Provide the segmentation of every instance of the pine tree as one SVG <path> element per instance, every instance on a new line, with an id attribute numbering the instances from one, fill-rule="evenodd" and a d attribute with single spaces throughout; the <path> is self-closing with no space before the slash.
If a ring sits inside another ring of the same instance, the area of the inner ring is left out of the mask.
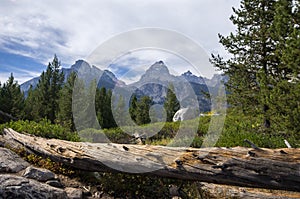
<path id="1" fill-rule="evenodd" d="M 32 86 L 33 85 L 31 85 L 28 91 L 28 94 L 26 100 L 25 98 L 24 113 L 24 119 L 29 120 L 37 120 L 36 116 L 38 115 L 37 108 L 36 109 L 36 104 L 38 103 L 36 99 L 37 99 L 37 90 L 34 90 Z"/>
<path id="2" fill-rule="evenodd" d="M 97 89 L 96 91 L 95 104 L 97 115 L 98 121 L 102 129 L 103 128 L 112 128 L 117 126 L 115 121 L 113 115 L 111 107 L 112 95 L 112 91 L 110 90 L 107 91 L 105 87 L 100 88 L 102 89 Z"/>
<path id="3" fill-rule="evenodd" d="M 60 66 L 60 62 L 59 62 L 57 57 L 55 54 L 53 61 L 49 63 L 47 68 L 46 71 L 41 74 L 39 82 L 36 89 L 37 89 L 37 95 L 36 104 L 37 114 L 39 114 L 34 117 L 38 120 L 43 118 L 47 118 L 48 119 L 53 123 L 54 123 L 58 110 L 58 106 L 59 92 L 62 87 L 63 81 L 64 81 L 64 77 L 63 73 L 59 71 Z"/>
<path id="4" fill-rule="evenodd" d="M 114 109 L 115 122 L 116 121 L 118 125 L 118 126 L 122 126 L 126 125 L 127 121 L 126 112 L 126 107 L 124 99 L 122 95 L 120 95 L 118 99 L 117 103 Z"/>
<path id="5" fill-rule="evenodd" d="M 229 102 L 232 106 L 237 107 L 245 112 L 255 114 L 262 114 L 264 117 L 264 125 L 267 129 L 271 125 L 270 116 L 270 98 L 272 86 L 272 82 L 274 77 L 274 72 L 277 65 L 276 59 L 274 59 L 275 49 L 276 46 L 271 37 L 271 28 L 274 20 L 275 8 L 275 0 L 242 0 L 241 5 L 239 9 L 233 9 L 234 13 L 230 18 L 233 23 L 237 27 L 235 32 L 226 37 L 219 34 L 220 42 L 232 56 L 228 60 L 224 60 L 219 56 L 212 55 L 212 62 L 230 78 L 226 85 L 229 92 Z"/>
<path id="6" fill-rule="evenodd" d="M 58 104 L 59 110 L 57 114 L 57 118 L 56 123 L 58 123 L 67 128 L 71 130 L 71 131 L 75 131 L 75 127 L 73 119 L 72 106 L 72 96 L 75 80 L 77 76 L 75 72 L 72 72 L 69 76 L 66 82 L 61 90 L 60 89 Z"/>
<path id="7" fill-rule="evenodd" d="M 55 55 L 53 60 L 51 64 L 50 62 L 48 67 L 52 69 L 52 75 L 50 87 L 50 97 L 51 101 L 50 106 L 50 110 L 49 117 L 50 121 L 54 122 L 59 108 L 58 106 L 59 94 L 63 84 L 64 80 L 64 74 L 59 70 L 61 65 L 56 55 Z"/>
<path id="8" fill-rule="evenodd" d="M 137 113 L 138 101 L 136 95 L 133 95 L 133 96 L 130 101 L 130 104 L 129 111 L 131 119 L 136 123 L 137 121 Z"/>
<path id="9" fill-rule="evenodd" d="M 300 41 L 299 29 L 300 25 L 299 4 L 299 0 L 275 0 L 277 1 L 257 0 L 253 1 L 243 0 L 240 9 L 234 9 L 235 14 L 231 18 L 232 22 L 237 26 L 237 31 L 226 37 L 220 35 L 220 41 L 233 57 L 225 61 L 219 56 L 213 56 L 213 62 L 217 67 L 225 72 L 229 77 L 227 88 L 230 94 L 229 96 L 230 104 L 252 114 L 262 114 L 264 117 L 264 126 L 269 127 L 273 122 L 278 131 L 286 131 L 291 130 L 295 132 L 300 132 L 295 127 L 300 125 L 299 104 L 299 73 L 300 69 L 299 52 Z"/>
<path id="10" fill-rule="evenodd" d="M 117 125 L 114 118 L 112 111 L 112 90 L 108 90 L 105 98 L 105 111 L 104 109 L 105 117 L 105 121 L 104 128 L 112 128 L 117 127 Z"/>
<path id="11" fill-rule="evenodd" d="M 284 0 L 279 0 L 277 10 L 277 21 L 273 22 L 277 29 L 277 32 L 274 32 L 274 37 L 276 36 L 281 39 L 282 43 L 277 47 L 278 51 L 277 53 L 280 58 L 279 61 L 279 66 L 281 73 L 281 78 L 278 79 L 277 84 L 273 91 L 272 95 L 274 103 L 273 111 L 277 116 L 280 124 L 281 130 L 285 132 L 289 131 L 293 131 L 299 136 L 298 132 L 300 131 L 300 101 L 299 103 L 300 95 L 300 15 L 299 8 L 300 4 L 299 1 L 293 1 L 295 2 L 294 6 L 290 1 Z M 286 31 L 280 34 L 279 34 L 284 28 Z"/>
<path id="12" fill-rule="evenodd" d="M 76 130 L 79 131 L 89 128 L 97 128 L 97 125 L 94 117 L 95 111 L 95 102 L 94 100 L 95 96 L 93 96 L 94 92 L 96 88 L 96 81 L 91 81 L 89 85 L 86 85 L 84 80 L 82 79 L 76 79 L 75 83 L 74 81 L 74 86 L 72 96 L 72 109 L 74 124 L 76 124 Z"/>
<path id="13" fill-rule="evenodd" d="M 284 55 L 282 54 L 286 47 L 286 43 L 290 35 L 293 31 L 294 27 L 293 12 L 293 4 L 291 0 L 278 0 L 275 5 L 275 10 L 274 19 L 273 23 L 271 27 L 271 37 L 275 44 L 275 51 L 274 56 L 273 56 L 276 61 L 277 65 L 274 69 L 275 76 L 281 79 L 287 79 L 286 75 L 288 75 L 289 71 L 284 63 L 281 62 L 281 57 Z"/>
<path id="14" fill-rule="evenodd" d="M 24 104 L 24 95 L 21 91 L 20 87 L 17 82 L 15 82 L 13 74 L 12 73 L 6 83 L 4 83 L 0 91 L 0 110 L 6 113 L 18 118 L 22 118 L 23 114 Z"/>
<path id="15" fill-rule="evenodd" d="M 149 113 L 152 102 L 151 98 L 148 96 L 143 96 L 138 103 L 137 110 L 136 121 L 138 125 L 141 125 L 150 123 L 151 121 Z"/>
<path id="16" fill-rule="evenodd" d="M 166 99 L 164 105 L 164 106 L 166 113 L 167 117 L 166 120 L 167 122 L 171 122 L 173 121 L 173 117 L 176 112 L 180 109 L 180 105 L 178 100 L 177 99 L 175 94 L 174 93 L 174 87 L 171 83 L 167 91 Z"/>
<path id="17" fill-rule="evenodd" d="M 95 105 L 98 121 L 101 127 L 101 128 L 105 128 L 105 118 L 106 100 L 106 89 L 107 88 L 103 87 L 100 89 L 97 88 L 96 92 L 95 101 Z"/>

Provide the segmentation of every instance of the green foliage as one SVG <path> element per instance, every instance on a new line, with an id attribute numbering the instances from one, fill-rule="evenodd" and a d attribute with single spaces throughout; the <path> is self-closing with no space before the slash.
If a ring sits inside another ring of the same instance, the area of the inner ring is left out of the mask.
<path id="1" fill-rule="evenodd" d="M 149 113 L 150 107 L 152 103 L 152 101 L 150 97 L 148 96 L 143 96 L 139 101 L 137 107 L 136 123 L 139 125 L 146 124 L 150 123 L 151 121 Z"/>
<path id="2" fill-rule="evenodd" d="M 230 18 L 233 24 L 237 26 L 236 32 L 226 37 L 219 35 L 220 39 L 220 42 L 233 57 L 225 61 L 218 57 L 213 56 L 215 65 L 225 73 L 229 78 L 227 84 L 227 88 L 230 92 L 229 99 L 231 105 L 239 107 L 245 111 L 255 114 L 259 113 L 264 114 L 265 127 L 269 127 L 269 95 L 269 91 L 268 87 L 270 83 L 270 77 L 269 75 L 275 66 L 273 60 L 268 60 L 274 53 L 274 44 L 270 37 L 270 29 L 274 16 L 274 0 L 257 0 L 253 1 L 247 0 L 242 0 L 240 9 L 234 9 L 234 14 Z"/>
<path id="3" fill-rule="evenodd" d="M 112 101 L 112 91 L 110 90 L 107 91 L 105 87 L 100 88 L 102 89 L 96 89 L 95 106 L 97 114 L 98 121 L 102 129 L 103 128 L 112 128 L 117 126 L 116 122 L 115 122 L 111 107 Z"/>
<path id="4" fill-rule="evenodd" d="M 33 154 L 28 154 L 24 148 L 18 148 L 16 149 L 10 149 L 12 150 L 16 153 L 22 158 L 31 164 L 35 165 L 35 166 L 51 170 L 52 171 L 57 174 L 70 175 L 72 175 L 76 172 L 73 170 L 69 167 L 61 163 L 55 162 L 53 161 L 49 158 L 44 158 L 40 156 Z"/>
<path id="5" fill-rule="evenodd" d="M 24 119 L 29 120 L 38 120 L 37 116 L 38 114 L 37 112 L 38 110 L 34 108 L 36 104 L 37 92 L 32 88 L 32 84 L 29 89 L 27 98 L 25 99 L 24 114 Z"/>
<path id="6" fill-rule="evenodd" d="M 140 125 L 148 124 L 151 122 L 150 113 L 150 108 L 153 103 L 152 99 L 148 96 L 143 96 L 138 100 L 136 96 L 137 95 L 133 95 L 130 101 L 129 111 L 131 119 L 137 124 Z M 155 115 L 155 112 L 154 114 L 152 109 L 152 115 Z"/>
<path id="7" fill-rule="evenodd" d="M 119 128 L 99 130 L 90 128 L 89 128 L 87 129 L 86 129 L 79 131 L 78 135 L 80 136 L 82 141 L 100 143 L 106 143 L 110 142 L 117 143 L 129 143 L 131 139 L 131 136 L 125 133 Z"/>
<path id="8" fill-rule="evenodd" d="M 281 74 L 281 78 L 278 79 L 276 88 L 275 86 L 272 92 L 271 100 L 273 101 L 272 111 L 275 117 L 274 121 L 279 131 L 287 132 L 292 131 L 295 136 L 300 133 L 300 105 L 299 101 L 300 97 L 300 26 L 300 8 L 299 1 L 294 6 L 294 10 L 292 13 L 292 2 L 286 0 L 282 0 L 277 3 L 276 16 L 276 20 L 273 26 L 277 29 L 273 36 L 282 42 L 278 44 L 276 53 L 280 58 L 280 62 L 278 65 L 278 70 Z M 281 33 L 285 31 L 285 34 Z"/>
<path id="9" fill-rule="evenodd" d="M 272 134 L 268 133 L 262 133 L 264 131 L 262 126 L 260 122 L 264 115 L 259 115 L 255 117 L 249 116 L 237 111 L 230 111 L 227 115 L 226 120 L 223 131 L 216 145 L 217 146 L 229 147 L 240 146 L 250 147 L 244 142 L 244 138 L 250 140 L 258 146 L 266 148 L 285 148 L 284 139 L 288 140 L 289 143 L 294 147 L 300 147 L 299 143 L 300 137 L 293 134 L 289 134 L 288 132 L 279 132 L 275 130 L 270 130 L 273 132 Z"/>
<path id="10" fill-rule="evenodd" d="M 90 183 L 100 185 L 102 191 L 116 198 L 170 198 L 169 187 L 174 186 L 180 187 L 181 198 L 199 198 L 199 192 L 194 182 L 185 181 L 165 178 L 161 178 L 152 176 L 138 175 L 134 174 L 134 175 L 119 173 L 96 173 L 94 178 L 88 178 Z M 87 174 L 84 175 L 87 176 Z"/>
<path id="11" fill-rule="evenodd" d="M 24 100 L 24 94 L 21 92 L 20 87 L 17 82 L 14 81 L 14 78 L 12 73 L 11 75 L 7 81 L 2 87 L 0 83 L 0 110 L 6 113 L 18 118 L 22 118 L 23 114 Z M 0 121 L 1 123 L 1 118 Z"/>
<path id="12" fill-rule="evenodd" d="M 173 121 L 173 117 L 176 112 L 180 109 L 180 105 L 178 100 L 177 99 L 175 94 L 174 93 L 174 87 L 171 83 L 167 91 L 166 99 L 164 105 L 165 111 L 166 109 L 167 116 L 166 120 L 167 122 L 171 122 Z"/>
<path id="13" fill-rule="evenodd" d="M 101 130 L 89 129 L 79 132 L 79 134 L 84 141 L 97 142 L 131 143 L 132 137 L 124 132 L 136 132 L 141 135 L 154 135 L 146 139 L 146 144 L 157 145 L 185 146 L 189 145 L 196 148 L 201 147 L 204 137 L 207 133 L 210 125 L 211 116 L 206 116 L 204 117 L 200 117 L 200 120 L 197 119 L 179 122 L 156 123 L 140 126 L 124 126 L 122 129 L 118 128 Z M 241 146 L 250 147 L 244 142 L 244 138 L 250 140 L 260 147 L 275 148 L 286 147 L 283 140 L 286 139 L 294 147 L 300 147 L 299 143 L 300 137 L 299 133 L 297 134 L 293 133 L 293 131 L 279 131 L 275 125 L 271 128 L 272 134 L 268 133 L 264 133 L 264 128 L 260 122 L 264 115 L 258 115 L 254 117 L 248 115 L 236 110 L 229 110 L 226 119 L 223 130 L 220 137 L 217 142 L 216 146 L 230 147 Z M 177 138 L 174 142 L 174 137 L 178 134 L 179 129 L 184 132 L 191 132 L 195 130 L 195 127 L 197 127 L 194 137 L 187 137 L 183 135 L 181 138 Z M 271 120 L 275 124 L 276 121 Z"/>
<path id="14" fill-rule="evenodd" d="M 120 95 L 118 99 L 117 103 L 113 110 L 114 111 L 114 115 L 113 115 L 116 122 L 118 126 L 125 126 L 127 123 L 129 119 L 127 116 L 126 112 L 127 112 L 125 103 L 124 99 L 122 95 Z"/>
<path id="15" fill-rule="evenodd" d="M 264 132 L 273 133 L 274 128 L 269 128 L 274 125 L 278 126 L 274 121 L 282 119 L 281 125 L 290 130 L 299 131 L 294 128 L 298 124 L 300 119 L 299 115 L 294 113 L 293 109 L 299 110 L 299 94 L 299 87 L 290 84 L 299 84 L 299 32 L 299 2 L 294 4 L 288 0 L 242 0 L 241 5 L 239 9 L 234 9 L 234 14 L 230 18 L 232 22 L 236 27 L 236 31 L 227 36 L 219 35 L 221 43 L 232 57 L 226 60 L 219 56 L 212 55 L 212 61 L 216 67 L 224 72 L 229 78 L 226 86 L 229 92 L 228 99 L 232 107 L 235 107 L 250 115 L 262 115 L 262 120 L 265 128 Z M 291 126 L 289 120 L 294 121 Z M 284 100 L 288 100 L 287 104 Z"/>
<path id="16" fill-rule="evenodd" d="M 66 83 L 64 85 L 60 91 L 59 96 L 58 105 L 59 109 L 57 115 L 56 123 L 60 124 L 65 127 L 71 130 L 71 131 L 75 131 L 75 125 L 73 120 L 72 105 L 72 95 L 75 81 L 76 77 L 77 76 L 75 72 L 72 72 L 69 76 Z"/>
<path id="17" fill-rule="evenodd" d="M 133 95 L 132 99 L 130 101 L 129 113 L 130 113 L 131 118 L 135 123 L 137 120 L 137 111 L 138 101 L 136 95 Z"/>
<path id="18" fill-rule="evenodd" d="M 89 85 L 86 85 L 82 79 L 78 79 L 78 81 L 75 81 L 74 88 L 73 88 L 76 92 L 73 93 L 72 102 L 72 107 L 73 119 L 75 123 L 76 121 L 76 130 L 79 131 L 83 129 L 90 128 L 96 128 L 97 126 L 95 118 L 93 116 L 95 113 L 95 103 L 94 98 L 95 100 L 96 81 L 91 81 Z"/>
<path id="19" fill-rule="evenodd" d="M 58 104 L 59 94 L 64 80 L 64 76 L 62 72 L 59 72 L 60 64 L 56 55 L 55 54 L 53 61 L 48 64 L 46 71 L 42 72 L 36 89 L 29 92 L 29 96 L 26 100 L 26 114 L 29 114 L 29 118 L 25 117 L 27 119 L 33 119 L 38 122 L 40 119 L 45 118 L 49 119 L 53 124 L 57 116 L 58 110 Z"/>
<path id="20" fill-rule="evenodd" d="M 138 126 L 122 126 L 122 128 L 118 128 L 104 129 L 99 130 L 90 128 L 79 131 L 79 135 L 83 141 L 105 143 L 105 142 L 122 143 L 132 143 L 132 138 L 131 134 L 137 133 L 141 135 L 149 135 L 146 141 L 147 144 L 160 145 L 169 145 L 178 132 L 179 128 L 184 132 L 192 132 L 196 136 L 192 138 L 186 137 L 182 137 L 181 139 L 177 139 L 177 142 L 172 144 L 174 146 L 178 145 L 180 146 L 184 145 L 187 146 L 190 142 L 192 147 L 200 147 L 202 143 L 203 139 L 203 135 L 207 133 L 210 121 L 210 117 L 201 117 L 200 121 L 197 119 L 187 121 L 177 122 L 169 122 L 163 123 L 161 122 Z M 130 135 L 124 132 L 130 132 Z M 195 131 L 194 133 L 191 131 Z"/>
<path id="21" fill-rule="evenodd" d="M 72 141 L 79 141 L 79 138 L 76 132 L 71 132 L 67 129 L 57 124 L 53 124 L 48 120 L 44 119 L 39 122 L 30 121 L 26 120 L 26 121 L 19 120 L 19 121 L 2 124 L 0 126 L 1 132 L 3 128 L 11 128 L 18 132 L 24 132 L 38 136 L 48 138 L 53 138 Z"/>

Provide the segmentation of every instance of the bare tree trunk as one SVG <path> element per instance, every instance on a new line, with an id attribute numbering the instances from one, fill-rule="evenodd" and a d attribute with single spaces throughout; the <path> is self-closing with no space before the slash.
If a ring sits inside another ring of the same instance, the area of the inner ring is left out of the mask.
<path id="1" fill-rule="evenodd" d="M 228 148 L 182 148 L 146 145 L 135 145 L 104 143 L 71 142 L 62 140 L 41 138 L 29 135 L 21 134 L 10 129 L 5 129 L 0 137 L 0 144 L 12 147 L 24 147 L 28 152 L 37 154 L 82 170 L 93 171 L 125 172 L 138 173 L 141 175 L 153 175 L 181 179 L 239 186 L 300 191 L 300 149 L 290 148 L 279 149 L 249 148 L 240 147 Z"/>

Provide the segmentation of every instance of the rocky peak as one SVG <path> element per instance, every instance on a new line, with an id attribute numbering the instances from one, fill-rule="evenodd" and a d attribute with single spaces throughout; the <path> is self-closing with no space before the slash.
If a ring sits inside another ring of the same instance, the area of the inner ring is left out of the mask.
<path id="1" fill-rule="evenodd" d="M 156 62 L 152 65 L 150 67 L 146 72 L 146 74 L 149 73 L 147 74 L 151 73 L 149 74 L 153 73 L 166 74 L 170 74 L 168 69 L 166 65 L 165 65 L 163 61 L 157 61 L 159 62 Z"/>
<path id="2" fill-rule="evenodd" d="M 205 84 L 204 80 L 200 75 L 199 77 L 195 75 L 190 71 L 188 69 L 188 71 L 182 74 L 181 77 L 182 79 L 183 77 L 186 81 L 195 83 L 200 84 Z"/>
<path id="3" fill-rule="evenodd" d="M 169 81 L 174 76 L 170 75 L 169 71 L 167 67 L 163 61 L 157 61 L 153 65 L 152 64 L 148 70 L 146 70 L 145 74 L 142 76 L 140 81 L 150 81 L 154 80 Z"/>
<path id="4" fill-rule="evenodd" d="M 91 68 L 91 67 L 86 61 L 82 60 L 78 60 L 75 62 L 76 63 L 71 66 L 71 70 L 76 71 L 78 72 L 80 69 L 85 68 Z"/>
<path id="5" fill-rule="evenodd" d="M 191 71 L 189 69 L 188 71 L 182 74 L 182 76 L 192 76 L 193 75 Z"/>

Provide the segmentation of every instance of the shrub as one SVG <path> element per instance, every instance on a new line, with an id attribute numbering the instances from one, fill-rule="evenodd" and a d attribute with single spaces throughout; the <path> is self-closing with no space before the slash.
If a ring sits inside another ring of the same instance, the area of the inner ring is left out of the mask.
<path id="1" fill-rule="evenodd" d="M 288 140 L 289 143 L 294 147 L 299 147 L 299 139 L 291 134 L 291 135 L 278 132 L 276 129 L 270 129 L 268 133 L 264 132 L 262 125 L 261 126 L 262 117 L 258 115 L 254 117 L 237 112 L 228 112 L 223 130 L 223 131 L 216 145 L 217 146 L 221 147 L 221 146 L 225 147 L 244 146 L 249 147 L 244 141 L 244 139 L 248 139 L 254 143 L 259 147 L 270 148 L 285 148 L 284 139 Z"/>
<path id="2" fill-rule="evenodd" d="M 18 132 L 24 132 L 38 136 L 46 138 L 53 138 L 72 141 L 80 141 L 79 137 L 76 132 L 70 132 L 65 128 L 57 124 L 53 124 L 48 120 L 44 119 L 39 122 L 29 121 L 27 120 L 23 121 L 23 120 L 8 122 L 10 123 L 1 124 L 0 127 L 1 131 L 5 128 L 11 128 Z"/>

